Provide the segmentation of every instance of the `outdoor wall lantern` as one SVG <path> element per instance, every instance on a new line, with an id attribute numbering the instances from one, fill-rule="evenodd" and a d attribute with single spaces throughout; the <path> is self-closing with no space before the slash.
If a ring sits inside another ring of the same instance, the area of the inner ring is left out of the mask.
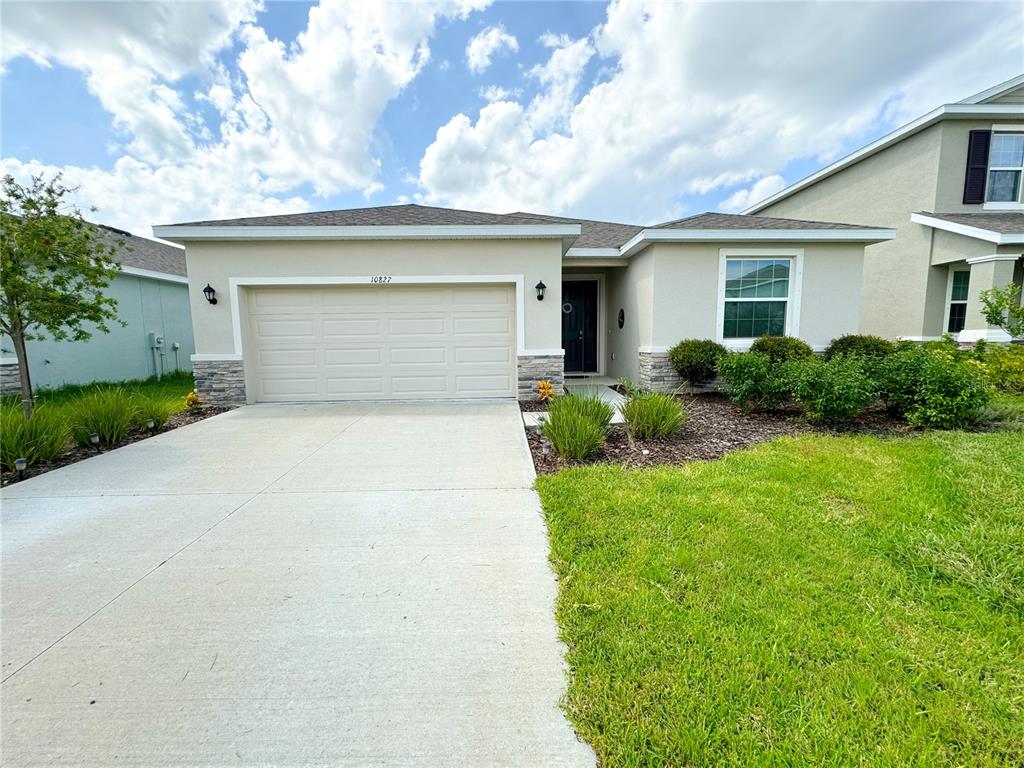
<path id="1" fill-rule="evenodd" d="M 209 283 L 208 283 L 203 290 L 204 295 L 207 301 L 212 305 L 216 305 L 218 301 L 216 297 L 216 292 Z"/>
<path id="2" fill-rule="evenodd" d="M 541 281 L 535 286 L 537 293 L 537 299 L 541 302 L 544 298 L 544 294 L 546 289 L 546 285 Z"/>

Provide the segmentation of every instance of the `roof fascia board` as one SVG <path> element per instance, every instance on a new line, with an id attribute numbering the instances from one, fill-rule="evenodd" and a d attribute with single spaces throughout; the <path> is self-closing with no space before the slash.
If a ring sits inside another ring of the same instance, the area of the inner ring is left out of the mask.
<path id="1" fill-rule="evenodd" d="M 912 213 L 910 218 L 911 222 L 960 235 L 993 243 L 999 245 L 1024 243 L 1024 233 L 1002 233 L 949 221 L 916 213 Z"/>
<path id="2" fill-rule="evenodd" d="M 957 119 L 985 118 L 1003 116 L 1016 116 L 1024 118 L 1024 106 L 1012 104 L 950 104 L 941 106 L 814 173 L 746 209 L 742 213 L 747 215 L 754 214 L 773 204 L 866 158 L 944 119 L 950 118 Z"/>
<path id="3" fill-rule="evenodd" d="M 1023 85 L 1024 85 L 1024 74 L 1022 74 L 961 100 L 958 104 L 978 104 L 989 98 L 998 97 Z"/>
<path id="4" fill-rule="evenodd" d="M 434 225 L 326 226 L 222 226 L 157 225 L 153 227 L 154 236 L 175 242 L 184 242 L 194 240 L 308 240 L 438 239 L 453 238 L 575 238 L 581 234 L 581 226 L 577 224 L 553 225 Z"/>
<path id="5" fill-rule="evenodd" d="M 180 275 L 151 270 L 125 265 L 121 265 L 119 272 L 120 274 L 183 284 L 188 284 L 188 277 Z"/>
<path id="6" fill-rule="evenodd" d="M 616 259 L 621 257 L 620 249 L 617 247 L 570 247 L 565 255 L 568 258 L 611 258 Z"/>
<path id="7" fill-rule="evenodd" d="M 622 256 L 628 257 L 649 245 L 658 242 L 788 242 L 795 241 L 856 242 L 873 243 L 894 239 L 896 235 L 895 229 L 822 229 L 818 230 L 806 229 L 795 230 L 773 229 L 750 230 L 732 229 L 659 229 L 657 230 L 644 230 L 621 247 Z"/>

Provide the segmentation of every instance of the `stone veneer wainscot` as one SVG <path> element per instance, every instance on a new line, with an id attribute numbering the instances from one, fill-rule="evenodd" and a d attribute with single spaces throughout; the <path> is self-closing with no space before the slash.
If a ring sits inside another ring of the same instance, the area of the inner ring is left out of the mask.
<path id="1" fill-rule="evenodd" d="M 564 387 L 564 357 L 560 355 L 519 355 L 518 360 L 518 401 L 529 401 L 537 398 L 537 384 L 544 379 L 551 382 L 556 392 L 560 392 Z"/>
<path id="2" fill-rule="evenodd" d="M 213 406 L 231 406 L 246 404 L 245 377 L 243 361 L 219 360 L 217 361 L 193 361 L 193 370 L 196 392 L 203 404 Z"/>
<path id="3" fill-rule="evenodd" d="M 670 363 L 668 352 L 657 352 L 639 351 L 638 356 L 638 386 L 642 389 L 660 392 L 671 392 L 677 390 L 683 382 Z"/>

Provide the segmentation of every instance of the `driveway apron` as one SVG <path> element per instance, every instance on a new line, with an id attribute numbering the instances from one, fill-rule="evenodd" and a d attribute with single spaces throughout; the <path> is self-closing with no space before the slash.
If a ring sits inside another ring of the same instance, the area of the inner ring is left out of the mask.
<path id="1" fill-rule="evenodd" d="M 593 766 L 593 752 L 578 741 L 558 706 L 566 675 L 553 614 L 555 585 L 532 466 L 515 403 L 267 405 L 245 407 L 11 486 L 2 494 L 2 649 L 2 761 L 4 765 L 72 765 Z"/>

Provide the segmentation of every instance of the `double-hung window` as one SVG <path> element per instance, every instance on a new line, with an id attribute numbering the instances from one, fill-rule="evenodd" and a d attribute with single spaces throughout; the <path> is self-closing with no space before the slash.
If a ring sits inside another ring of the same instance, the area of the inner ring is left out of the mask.
<path id="1" fill-rule="evenodd" d="M 965 327 L 970 271 L 965 270 L 957 270 L 952 273 L 951 281 L 949 309 L 948 315 L 947 332 L 959 334 Z"/>
<path id="2" fill-rule="evenodd" d="M 739 257 L 727 256 L 725 260 L 725 275 L 722 338 L 727 339 L 752 339 L 765 335 L 780 336 L 788 334 L 787 319 L 791 288 L 792 258 L 762 257 Z"/>
<path id="3" fill-rule="evenodd" d="M 990 146 L 986 201 L 993 203 L 1021 203 L 1022 179 L 1024 172 L 1024 133 L 992 133 Z"/>

